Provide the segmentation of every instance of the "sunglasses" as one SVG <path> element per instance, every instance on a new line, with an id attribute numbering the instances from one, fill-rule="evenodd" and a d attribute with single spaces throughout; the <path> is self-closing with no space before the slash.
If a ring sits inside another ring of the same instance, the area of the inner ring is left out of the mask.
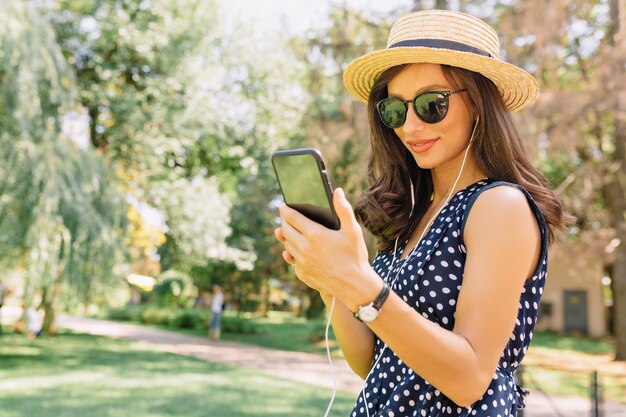
<path id="1" fill-rule="evenodd" d="M 419 119 L 428 124 L 434 124 L 442 121 L 447 114 L 449 105 L 449 97 L 453 94 L 465 91 L 468 89 L 463 89 L 455 91 L 445 91 L 427 92 L 419 94 L 412 100 L 403 100 L 399 98 L 391 97 L 381 100 L 376 103 L 376 108 L 383 124 L 390 128 L 395 129 L 400 127 L 405 123 L 408 109 L 408 104 L 412 102 L 415 113 Z"/>

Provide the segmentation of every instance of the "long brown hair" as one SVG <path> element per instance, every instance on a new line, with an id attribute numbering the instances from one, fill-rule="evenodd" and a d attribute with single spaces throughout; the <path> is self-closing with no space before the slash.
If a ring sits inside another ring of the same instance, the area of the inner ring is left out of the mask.
<path id="1" fill-rule="evenodd" d="M 396 237 L 402 242 L 408 239 L 427 209 L 433 189 L 430 170 L 420 168 L 410 153 L 392 130 L 383 125 L 376 111 L 375 103 L 388 96 L 387 83 L 407 66 L 401 65 L 389 69 L 380 76 L 370 92 L 368 103 L 368 117 L 371 128 L 371 151 L 368 167 L 369 186 L 355 208 L 356 217 L 378 240 L 378 251 L 392 251 Z M 478 73 L 451 66 L 441 65 L 444 75 L 455 89 L 465 88 L 475 110 L 480 117 L 476 130 L 474 144 L 471 149 L 481 169 L 489 178 L 520 184 L 530 193 L 542 212 L 549 227 L 549 242 L 553 241 L 555 228 L 562 229 L 573 221 L 573 217 L 565 212 L 559 200 L 551 190 L 545 177 L 530 163 L 520 135 L 511 114 L 506 108 L 497 87 L 487 78 Z M 410 217 L 411 208 L 410 193 L 411 179 L 414 185 L 415 203 L 414 213 Z"/>

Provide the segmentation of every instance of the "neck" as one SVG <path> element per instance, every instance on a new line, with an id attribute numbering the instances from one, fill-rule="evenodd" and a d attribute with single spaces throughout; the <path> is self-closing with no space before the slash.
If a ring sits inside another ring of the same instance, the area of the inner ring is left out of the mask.
<path id="1" fill-rule="evenodd" d="M 460 177 L 455 187 L 455 182 L 461 170 L 462 162 L 462 158 L 446 167 L 436 167 L 431 170 L 431 176 L 434 192 L 433 204 L 437 205 L 438 203 L 442 202 L 447 198 L 449 194 L 453 195 L 460 190 L 482 179 L 488 177 L 476 164 L 472 154 L 470 152 Z"/>

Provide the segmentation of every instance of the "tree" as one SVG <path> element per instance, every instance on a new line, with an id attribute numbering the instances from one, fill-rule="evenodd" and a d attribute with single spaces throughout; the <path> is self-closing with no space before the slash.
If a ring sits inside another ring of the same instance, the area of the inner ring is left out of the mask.
<path id="1" fill-rule="evenodd" d="M 67 67 L 48 21 L 42 17 L 36 2 L 8 1 L 0 12 L 0 26 L 11 29 L 0 33 L 0 132 L 1 161 L 0 166 L 0 185 L 2 192 L 0 203 L 0 257 L 13 266 L 26 265 L 26 303 L 31 304 L 35 290 L 42 290 L 41 304 L 45 311 L 44 332 L 54 332 L 55 311 L 62 292 L 88 293 L 104 288 L 112 282 L 112 271 L 119 253 L 124 223 L 122 215 L 124 205 L 116 191 L 103 159 L 89 148 L 81 147 L 79 139 L 69 133 L 68 124 L 75 109 L 74 77 Z"/>
<path id="2" fill-rule="evenodd" d="M 254 256 L 251 252 L 242 251 L 227 245 L 225 240 L 231 235 L 230 222 L 230 209 L 232 204 L 228 198 L 219 191 L 216 177 L 208 178 L 196 177 L 191 180 L 184 178 L 171 182 L 165 182 L 154 186 L 156 196 L 155 200 L 157 205 L 163 209 L 168 221 L 168 235 L 176 244 L 169 256 L 177 259 L 176 263 L 190 267 L 205 264 L 216 260 L 234 263 L 239 270 L 250 270 L 254 261 Z"/>
<path id="3" fill-rule="evenodd" d="M 64 53 L 76 72 L 81 93 L 80 100 L 87 112 L 91 143 L 109 158 L 113 167 L 124 181 L 122 190 L 136 207 L 152 207 L 161 212 L 166 230 L 166 241 L 161 249 L 162 267 L 189 271 L 210 262 L 234 262 L 239 268 L 250 268 L 254 255 L 226 245 L 225 240 L 229 235 L 230 199 L 222 190 L 232 188 L 233 167 L 238 167 L 244 149 L 233 141 L 234 137 L 247 137 L 243 130 L 228 127 L 228 109 L 220 100 L 229 100 L 226 104 L 235 110 L 236 97 L 226 97 L 224 85 L 233 80 L 223 79 L 235 72 L 226 67 L 222 34 L 214 2 L 194 0 L 162 1 L 142 2 L 61 0 L 57 11 L 52 14 Z M 134 233 L 129 241 L 130 245 L 154 248 L 158 235 L 150 243 L 145 240 L 146 235 Z M 146 265 L 146 251 L 132 250 L 132 266 Z M 131 210 L 134 230 L 145 229 Z M 139 242 L 132 239 L 140 236 L 145 238 Z M 227 157 L 237 151 L 238 158 Z"/>
<path id="4" fill-rule="evenodd" d="M 280 246 L 273 237 L 273 228 L 277 226 L 277 202 L 280 195 L 269 156 L 278 149 L 287 147 L 292 138 L 302 137 L 301 120 L 306 111 L 308 97 L 302 93 L 301 87 L 304 77 L 300 63 L 295 60 L 286 46 L 286 40 L 278 35 L 263 34 L 262 41 L 251 43 L 248 39 L 228 36 L 222 40 L 223 49 L 219 64 L 214 64 L 220 71 L 213 71 L 208 84 L 206 72 L 198 74 L 194 111 L 189 113 L 189 123 L 201 124 L 208 114 L 217 115 L 199 138 L 186 165 L 191 172 L 203 171 L 218 178 L 221 190 L 232 200 L 231 223 L 232 234 L 227 240 L 230 245 L 256 254 L 256 260 L 251 270 L 234 269 L 230 264 L 218 261 L 209 263 L 206 268 L 196 268 L 196 279 L 203 279 L 206 287 L 211 280 L 221 282 L 244 309 L 259 309 L 262 313 L 268 308 L 269 282 L 272 278 L 290 281 L 294 279 L 293 274 L 289 274 L 280 255 Z M 232 33 L 240 33 L 250 28 L 234 28 Z M 210 48 L 203 49 L 212 53 Z"/>

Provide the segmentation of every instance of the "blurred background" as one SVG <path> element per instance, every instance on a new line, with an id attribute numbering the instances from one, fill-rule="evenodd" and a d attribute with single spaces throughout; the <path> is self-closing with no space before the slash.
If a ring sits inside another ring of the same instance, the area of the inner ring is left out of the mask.
<path id="1" fill-rule="evenodd" d="M 366 184 L 369 132 L 364 105 L 344 92 L 341 74 L 351 60 L 367 52 L 385 47 L 389 28 L 397 18 L 413 10 L 443 8 L 465 11 L 486 21 L 499 31 L 504 59 L 522 67 L 539 79 L 541 93 L 536 103 L 516 116 L 533 160 L 578 222 L 558 237 L 551 251 L 549 278 L 540 310 L 538 342 L 553 360 L 573 351 L 602 362 L 577 371 L 551 362 L 556 374 L 540 374 L 537 365 L 536 384 L 556 387 L 557 394 L 587 395 L 589 369 L 606 365 L 608 399 L 626 403 L 626 296 L 626 4 L 624 0 L 395 0 L 391 1 L 105 0 L 1 0 L 0 5 L 0 292 L 3 335 L 0 342 L 0 379 L 12 380 L 16 368 L 29 367 L 17 351 L 38 346 L 37 355 L 52 355 L 45 336 L 79 337 L 57 327 L 59 314 L 125 320 L 206 335 L 212 285 L 222 286 L 226 300 L 222 337 L 282 349 L 322 353 L 324 307 L 317 295 L 298 282 L 282 259 L 273 235 L 281 199 L 269 158 L 278 149 L 310 146 L 319 148 L 325 157 L 333 186 L 342 186 L 354 204 Z M 41 342 L 5 334 L 23 331 L 31 306 L 41 318 Z M 11 402 L 15 415 L 33 415 Z M 367 235 L 368 244 L 374 255 L 374 240 Z"/>

